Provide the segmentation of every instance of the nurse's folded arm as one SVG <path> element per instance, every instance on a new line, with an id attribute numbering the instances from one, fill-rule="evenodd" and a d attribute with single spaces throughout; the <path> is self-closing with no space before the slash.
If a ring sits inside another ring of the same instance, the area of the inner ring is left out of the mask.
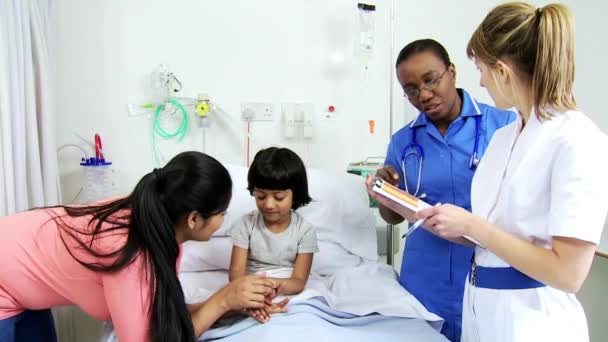
<path id="1" fill-rule="evenodd" d="M 453 241 L 460 240 L 464 235 L 469 236 L 476 240 L 497 256 L 516 269 L 530 277 L 552 287 L 568 293 L 574 293 L 578 292 L 589 271 L 597 245 L 593 243 L 573 238 L 553 236 L 552 249 L 547 249 L 515 236 L 499 228 L 483 219 L 463 209 L 450 205 L 438 206 L 419 211 L 419 217 L 429 217 L 423 226 L 433 233 L 443 238 Z"/>

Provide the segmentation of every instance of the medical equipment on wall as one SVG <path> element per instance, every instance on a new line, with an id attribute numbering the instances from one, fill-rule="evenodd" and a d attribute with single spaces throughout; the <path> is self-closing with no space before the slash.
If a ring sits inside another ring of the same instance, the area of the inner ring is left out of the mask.
<path id="1" fill-rule="evenodd" d="M 371 4 L 358 3 L 358 18 L 359 28 L 355 43 L 355 55 L 359 57 L 360 62 L 363 67 L 363 76 L 365 80 L 369 80 L 369 75 L 368 71 L 369 67 L 369 62 L 374 53 L 375 37 L 375 14 L 376 6 Z"/>
<path id="2" fill-rule="evenodd" d="M 181 142 L 187 134 L 189 127 L 188 113 L 182 104 L 176 99 L 170 99 L 167 104 L 159 104 L 155 110 L 152 133 L 152 139 L 153 153 L 155 165 L 159 166 L 160 162 L 157 145 L 157 136 L 166 139 L 170 139 L 177 138 L 177 142 Z M 166 111 L 168 105 L 172 105 L 179 110 L 181 116 L 181 120 L 179 125 L 174 132 L 170 132 L 163 128 L 161 124 L 161 114 Z"/>
<path id="3" fill-rule="evenodd" d="M 182 90 L 183 86 L 180 80 L 176 77 L 174 73 L 170 72 L 167 65 L 161 64 L 144 79 L 143 84 L 143 92 L 144 100 L 137 104 L 128 104 L 128 110 L 129 116 L 149 115 L 149 117 L 153 115 L 159 105 L 165 104 L 172 99 L 177 99 L 174 95 Z M 197 99 L 183 98 L 179 100 L 184 104 L 193 104 Z"/>
<path id="4" fill-rule="evenodd" d="M 253 127 L 253 122 L 257 121 L 260 122 L 270 122 L 274 121 L 275 115 L 275 105 L 271 102 L 241 102 L 241 119 L 246 123 L 245 140 L 245 165 L 249 167 L 251 160 L 251 153 L 254 140 L 252 131 Z"/>
<path id="5" fill-rule="evenodd" d="M 368 120 L 369 129 L 369 133 L 373 135 L 375 132 L 375 120 L 371 119 L 372 120 Z"/>
<path id="6" fill-rule="evenodd" d="M 297 127 L 296 122 L 295 115 L 292 111 L 283 113 L 284 117 L 284 134 L 285 138 L 290 139 L 295 138 L 296 136 L 296 131 Z"/>
<path id="7" fill-rule="evenodd" d="M 189 132 L 191 114 L 201 130 L 202 151 L 206 151 L 206 134 L 205 129 L 210 127 L 210 116 L 215 112 L 222 112 L 217 105 L 212 102 L 207 94 L 201 93 L 195 98 L 174 96 L 183 89 L 183 85 L 176 75 L 168 69 L 167 65 L 161 64 L 156 70 L 152 72 L 144 87 L 144 99 L 141 104 L 128 104 L 129 116 L 135 116 L 146 115 L 152 119 L 152 153 L 155 166 L 159 166 L 165 160 L 158 147 L 158 139 L 170 140 L 175 139 L 179 144 Z"/>
<path id="8" fill-rule="evenodd" d="M 376 6 L 372 4 L 358 3 L 359 25 L 359 32 L 358 51 L 360 54 L 369 56 L 373 54 L 374 50 L 375 38 L 375 14 Z"/>
<path id="9" fill-rule="evenodd" d="M 152 118 L 152 153 L 155 166 L 160 166 L 161 158 L 159 154 L 157 143 L 157 138 L 168 139 L 172 139 L 176 138 L 178 142 L 182 141 L 188 132 L 189 128 L 189 117 L 187 107 L 194 113 L 198 100 L 193 98 L 179 98 L 174 95 L 183 89 L 182 83 L 172 71 L 171 73 L 166 65 L 162 64 L 156 70 L 151 73 L 144 87 L 144 94 L 145 100 L 140 104 L 128 104 L 128 111 L 130 116 L 146 115 Z M 178 126 L 173 129 L 163 127 L 163 124 L 171 124 L 171 126 Z"/>
<path id="10" fill-rule="evenodd" d="M 314 138 L 314 105 L 311 103 L 307 103 L 282 103 L 281 108 L 283 116 L 284 137 L 287 139 L 295 139 L 299 137 L 309 141 Z"/>
<path id="11" fill-rule="evenodd" d="M 427 194 L 419 194 L 421 182 L 421 177 L 424 160 L 424 149 L 416 140 L 416 132 L 418 128 L 415 124 L 417 120 L 414 120 L 410 126 L 411 130 L 411 142 L 404 148 L 401 160 L 401 165 L 405 190 L 409 193 L 419 198 L 425 198 Z M 470 158 L 469 166 L 471 170 L 474 170 L 478 165 L 480 161 L 478 153 L 479 151 L 479 142 L 481 130 L 481 114 L 475 100 L 473 100 L 478 113 L 475 117 L 475 134 L 473 151 Z M 411 160 L 417 164 L 417 177 L 415 192 L 411 192 L 408 186 L 407 175 L 405 165 L 410 158 Z"/>
<path id="12" fill-rule="evenodd" d="M 198 127 L 201 128 L 201 144 L 202 142 L 201 151 L 206 153 L 206 136 L 207 134 L 206 129 L 210 126 L 209 115 L 212 110 L 212 105 L 209 98 L 207 94 L 199 94 L 195 107 L 195 111 L 198 116 Z"/>
<path id="13" fill-rule="evenodd" d="M 310 112 L 305 112 L 303 115 L 303 138 L 306 139 L 312 139 L 313 137 L 313 114 Z"/>
<path id="14" fill-rule="evenodd" d="M 199 120 L 199 127 L 201 128 L 205 127 L 209 127 L 209 114 L 211 111 L 211 103 L 207 94 L 199 94 L 198 97 L 197 102 L 195 106 L 195 111 L 198 116 Z"/>

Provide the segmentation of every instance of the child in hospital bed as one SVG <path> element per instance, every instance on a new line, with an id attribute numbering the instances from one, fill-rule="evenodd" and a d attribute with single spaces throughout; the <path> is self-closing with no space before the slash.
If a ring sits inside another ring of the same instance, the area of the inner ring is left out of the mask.
<path id="1" fill-rule="evenodd" d="M 283 268 L 293 268 L 290 278 L 270 278 L 276 283 L 275 293 L 266 298 L 267 307 L 247 311 L 247 314 L 264 323 L 268 321 L 272 313 L 281 312 L 286 301 L 274 305 L 271 300 L 280 295 L 290 295 L 299 293 L 304 289 L 310 273 L 314 253 L 318 252 L 318 248 L 315 228 L 294 211 L 312 201 L 308 192 L 308 184 L 306 172 L 303 161 L 290 149 L 270 147 L 257 153 L 248 172 L 248 190 L 255 199 L 257 210 L 244 216 L 232 228 L 233 247 L 229 275 L 230 281 L 247 274 L 267 274 L 271 271 Z"/>

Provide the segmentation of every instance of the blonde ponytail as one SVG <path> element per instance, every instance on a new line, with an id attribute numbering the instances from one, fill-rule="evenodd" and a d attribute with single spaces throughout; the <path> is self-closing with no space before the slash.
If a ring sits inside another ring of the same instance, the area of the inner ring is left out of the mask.
<path id="1" fill-rule="evenodd" d="M 574 109 L 576 104 L 572 91 L 574 79 L 574 27 L 572 15 L 566 6 L 559 4 L 551 4 L 538 9 L 528 3 L 514 2 L 497 6 L 489 13 L 473 34 L 467 46 L 468 58 L 477 58 L 490 66 L 495 66 L 499 59 L 508 60 L 515 64 L 518 73 L 522 74 L 530 82 L 529 86 L 532 92 L 534 108 L 539 119 L 548 119 L 552 116 L 547 109 L 562 111 Z"/>

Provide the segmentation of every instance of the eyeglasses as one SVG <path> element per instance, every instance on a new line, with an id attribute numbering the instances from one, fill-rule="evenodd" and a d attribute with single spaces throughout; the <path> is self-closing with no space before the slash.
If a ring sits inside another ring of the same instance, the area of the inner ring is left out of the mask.
<path id="1" fill-rule="evenodd" d="M 408 87 L 404 88 L 404 97 L 411 99 L 417 99 L 420 95 L 421 89 L 425 90 L 430 91 L 434 90 L 440 83 L 442 79 L 448 70 L 447 68 L 439 77 L 432 79 L 428 82 L 424 82 L 420 88 L 416 87 Z"/>

